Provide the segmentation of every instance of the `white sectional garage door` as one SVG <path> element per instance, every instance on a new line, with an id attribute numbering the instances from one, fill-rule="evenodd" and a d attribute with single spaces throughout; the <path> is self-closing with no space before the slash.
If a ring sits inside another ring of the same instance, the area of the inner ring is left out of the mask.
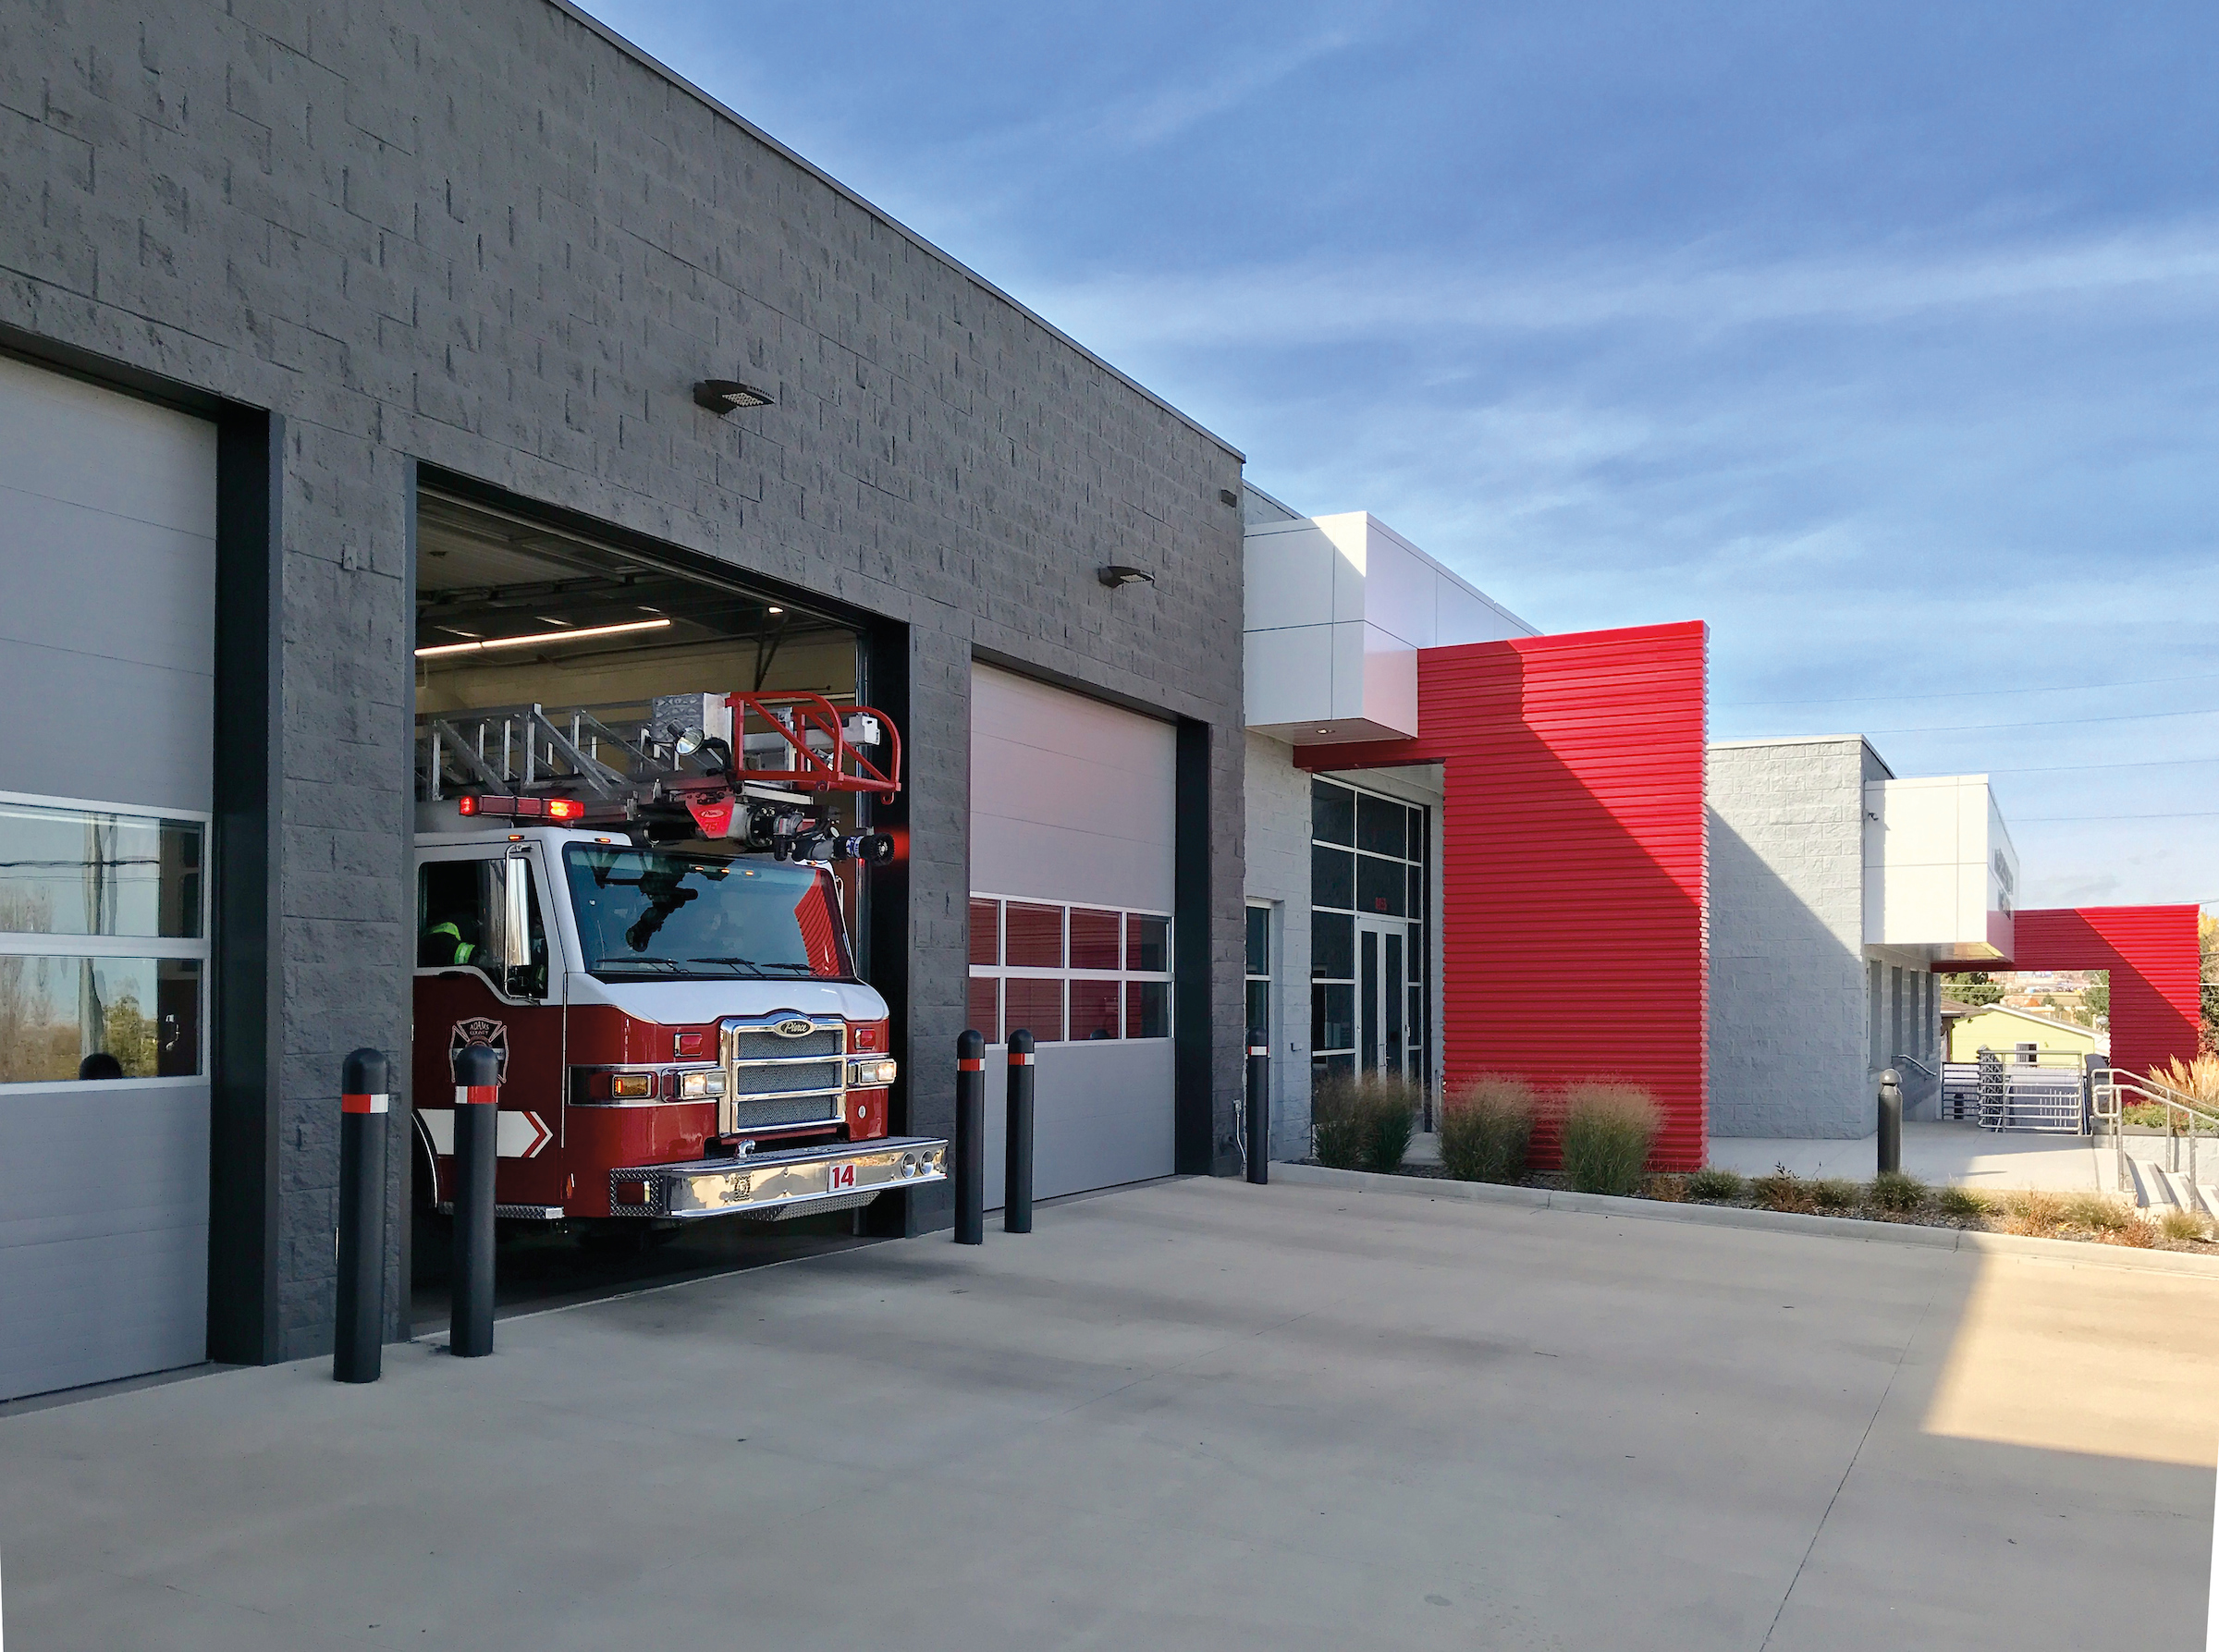
<path id="1" fill-rule="evenodd" d="M 1174 1167 L 1174 1057 L 1171 1040 L 1171 928 L 1173 903 L 1176 731 L 1171 726 L 999 670 L 978 666 L 972 677 L 971 946 L 970 1023 L 989 1038 L 987 1205 L 1003 1202 L 1003 1104 L 1007 1032 L 1024 1027 L 1037 1038 L 1036 1196 L 1046 1197 L 1170 1174 Z"/>
<path id="2" fill-rule="evenodd" d="M 212 763 L 216 440 L 211 424 L 0 357 L 0 698 L 11 710 L 0 722 L 0 1400 L 190 1364 L 204 1358 L 208 1220 L 207 866 Z"/>

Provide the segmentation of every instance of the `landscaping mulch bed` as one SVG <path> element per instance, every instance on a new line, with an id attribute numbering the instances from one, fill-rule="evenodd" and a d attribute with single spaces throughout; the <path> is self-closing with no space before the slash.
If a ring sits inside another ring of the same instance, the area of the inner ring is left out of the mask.
<path id="1" fill-rule="evenodd" d="M 1737 1191 L 1713 1190 L 1713 1196 L 1697 1197 L 1691 1175 L 1649 1175 L 1635 1196 L 1668 1203 L 1690 1203 L 2076 1241 L 2128 1247 L 2208 1254 L 2219 1250 L 2209 1225 L 2198 1218 L 2168 1227 L 2122 1199 L 2095 1193 L 2069 1194 L 2020 1190 L 1993 1193 L 1925 1187 L 1906 1178 L 1875 1200 L 1874 1183 L 1801 1178 L 1783 1170 L 1765 1177 L 1741 1179 Z M 1569 1192 L 1568 1179 L 1557 1172 L 1527 1172 L 1515 1185 Z M 1391 1173 L 1419 1180 L 1451 1180 L 1439 1164 L 1404 1164 Z"/>

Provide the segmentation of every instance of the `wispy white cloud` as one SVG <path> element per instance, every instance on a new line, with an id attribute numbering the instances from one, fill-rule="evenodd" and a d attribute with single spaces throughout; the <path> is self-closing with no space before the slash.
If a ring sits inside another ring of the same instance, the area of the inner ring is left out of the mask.
<path id="1" fill-rule="evenodd" d="M 1435 255 L 1349 259 L 1330 253 L 1275 263 L 1222 265 L 1203 273 L 1105 272 L 1076 280 L 1031 282 L 1028 299 L 1081 337 L 1118 339 L 1130 346 L 1293 347 L 1400 336 L 1426 330 L 1550 332 L 1659 324 L 1701 332 L 1782 323 L 1888 324 L 1939 311 L 2106 301 L 2204 312 L 2219 307 L 2219 224 L 2193 223 L 2157 231 L 1961 250 L 1907 245 L 1847 255 L 1771 256 L 1715 241 L 1657 253 L 1631 251 L 1537 265 L 1479 254 L 1450 265 Z"/>

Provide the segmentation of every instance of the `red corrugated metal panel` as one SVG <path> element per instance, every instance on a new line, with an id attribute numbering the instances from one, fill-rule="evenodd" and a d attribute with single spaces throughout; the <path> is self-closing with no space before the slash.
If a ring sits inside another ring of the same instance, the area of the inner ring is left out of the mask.
<path id="1" fill-rule="evenodd" d="M 1707 629 L 1697 622 L 1424 650 L 1419 653 L 1419 735 L 1415 740 L 1301 748 L 1304 767 L 1339 769 L 1441 761 L 1445 767 L 1441 1065 L 1450 1086 L 1483 1071 L 1518 1074 L 1551 1091 L 1571 1080 L 1609 1075 L 1639 1083 L 1659 1100 L 1667 1121 L 1652 1163 L 1659 1169 L 1691 1169 L 1703 1163 L 1707 1138 L 1707 845 L 1704 807 Z M 1552 1136 L 1537 1144 L 1548 1163 Z"/>
<path id="2" fill-rule="evenodd" d="M 2114 1066 L 2141 1073 L 2175 1059 L 2191 1059 L 2197 1052 L 2201 1004 L 2198 907 L 2191 905 L 2026 910 L 2015 915 L 2015 958 L 1994 969 L 2108 969 L 2111 973 L 2111 1056 Z"/>

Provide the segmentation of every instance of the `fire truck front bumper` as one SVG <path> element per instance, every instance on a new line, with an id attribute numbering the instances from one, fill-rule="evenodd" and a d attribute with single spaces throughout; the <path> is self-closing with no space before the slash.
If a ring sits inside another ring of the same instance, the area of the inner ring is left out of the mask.
<path id="1" fill-rule="evenodd" d="M 688 1219 L 729 1214 L 771 1220 L 857 1207 L 889 1190 L 945 1181 L 948 1177 L 948 1143 L 941 1139 L 886 1138 L 859 1144 L 835 1144 L 717 1159 L 616 1169 L 610 1172 L 609 1204 L 612 1216 Z"/>

